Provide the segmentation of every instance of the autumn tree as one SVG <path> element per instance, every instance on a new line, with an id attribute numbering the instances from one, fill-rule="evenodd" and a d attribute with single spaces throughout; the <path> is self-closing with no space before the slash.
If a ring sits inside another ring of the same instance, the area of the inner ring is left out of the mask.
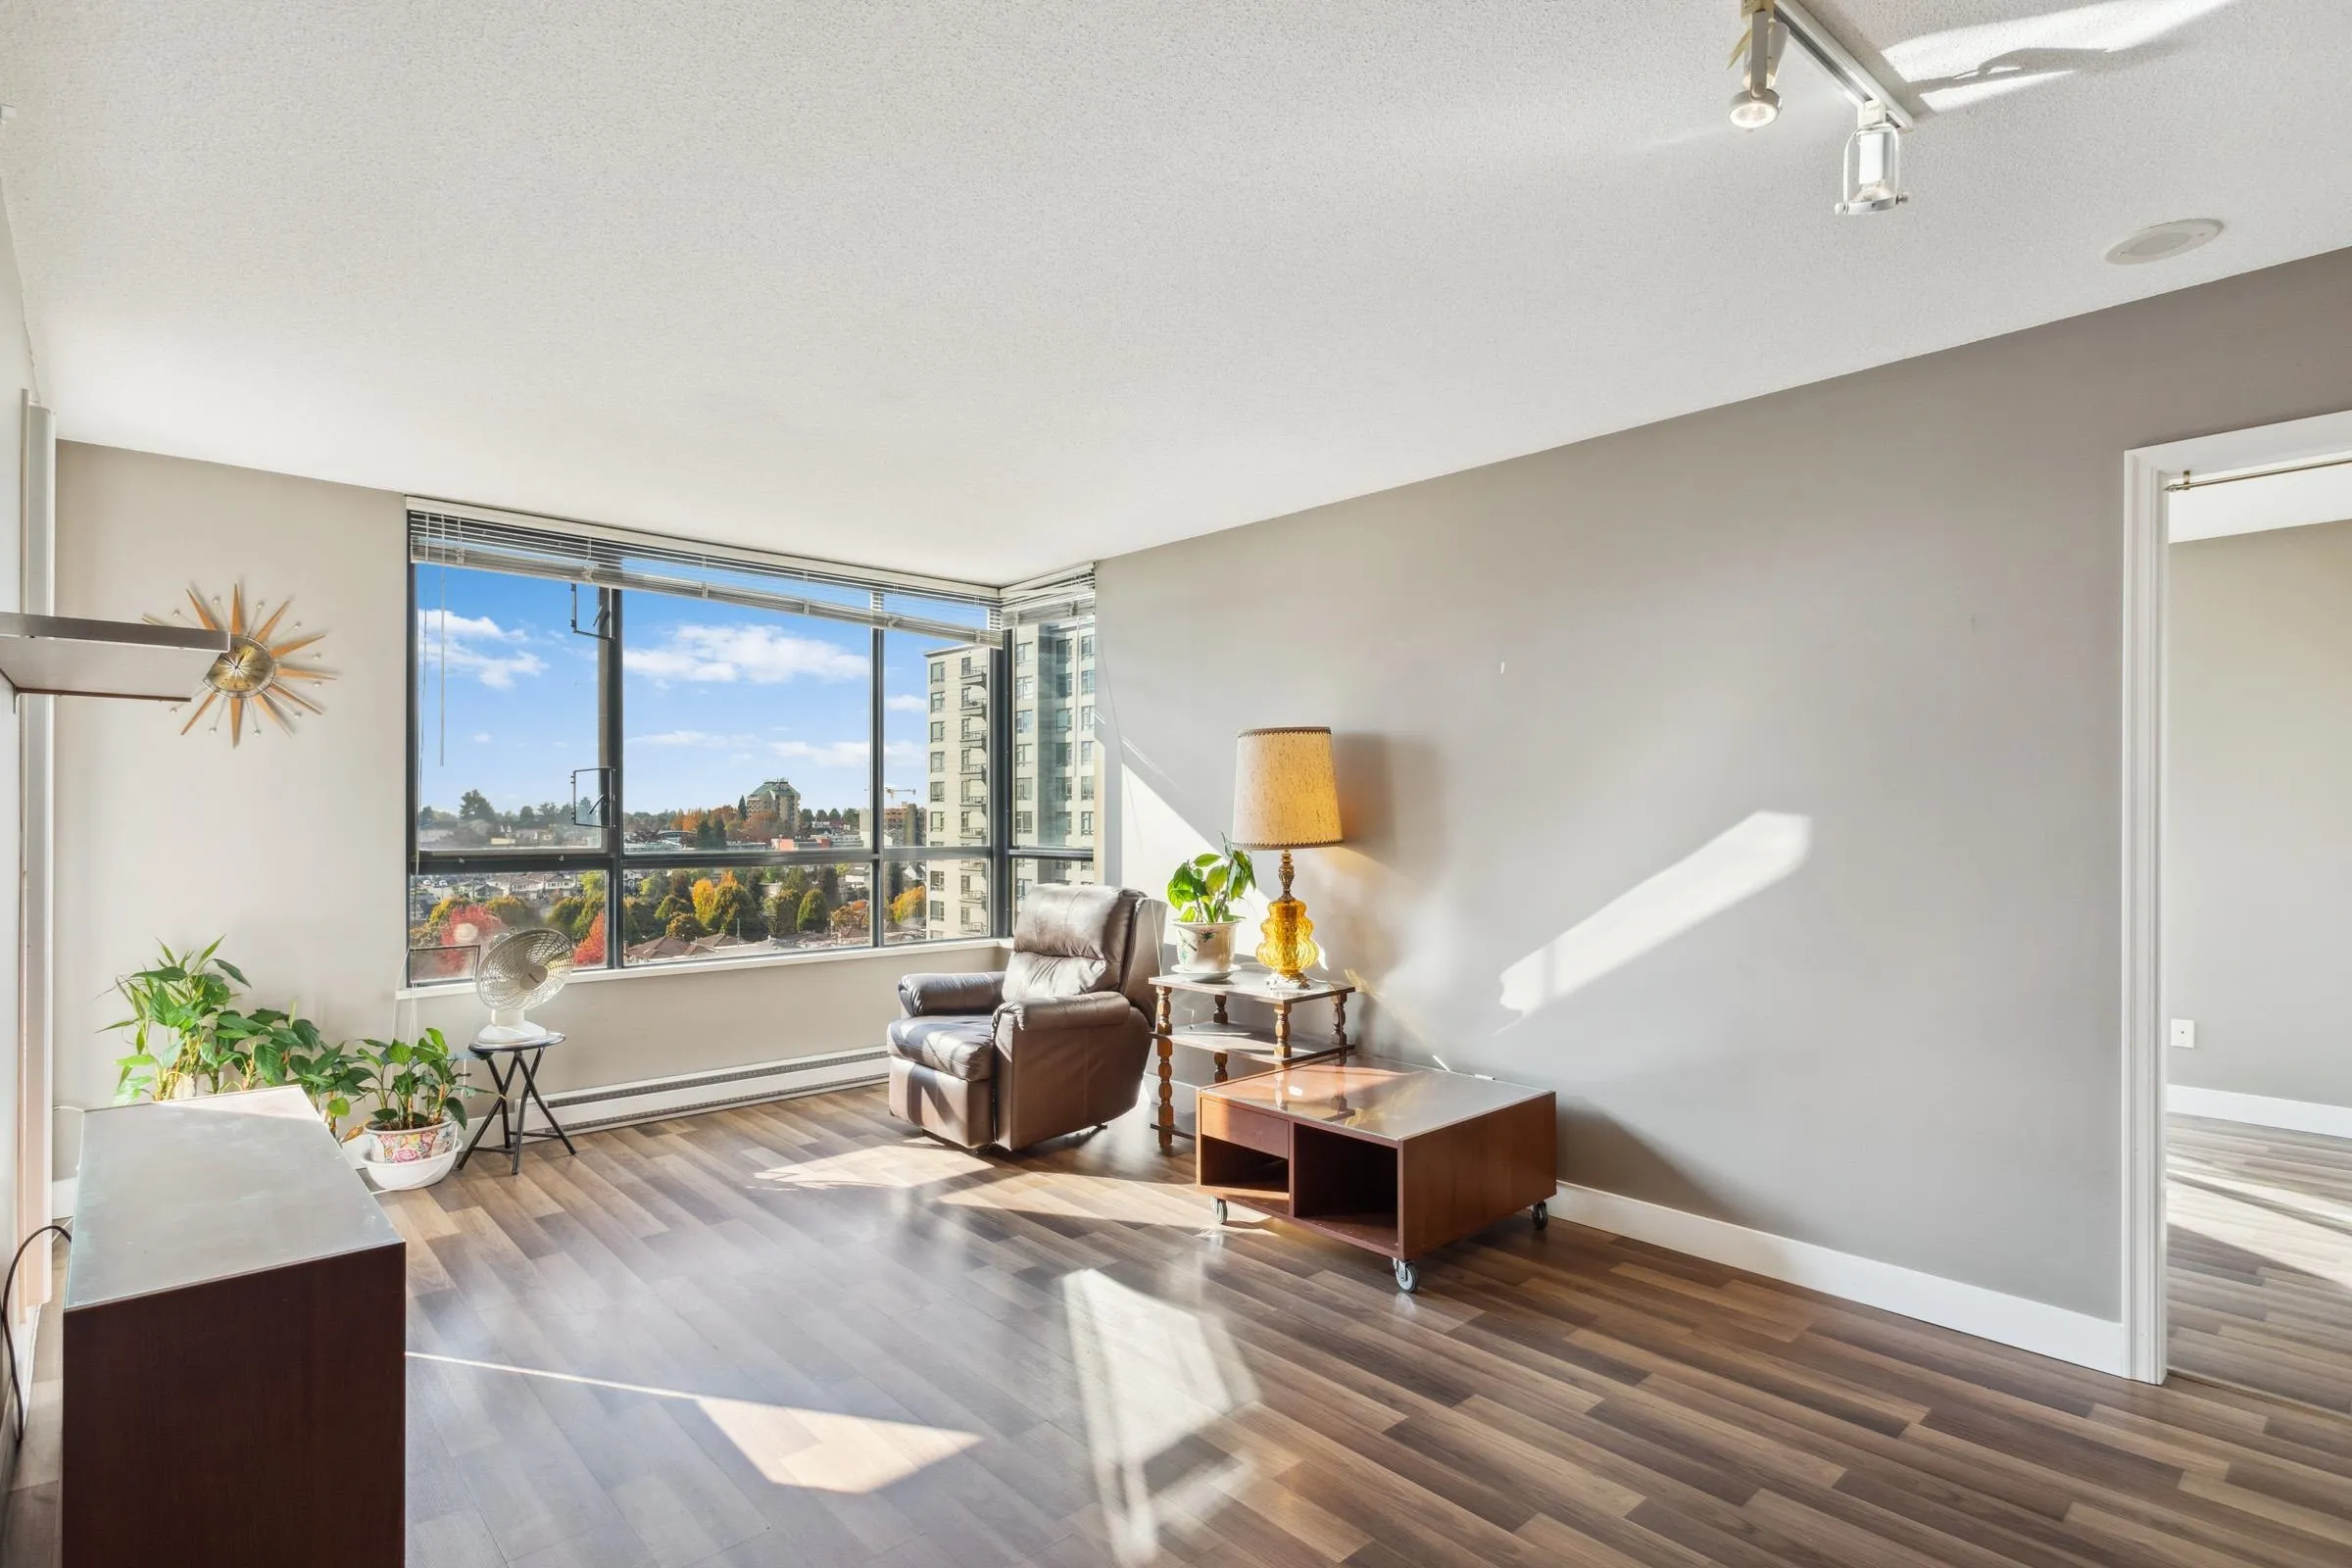
<path id="1" fill-rule="evenodd" d="M 927 889 L 918 882 L 904 890 L 889 904 L 890 917 L 894 925 L 905 927 L 919 923 L 924 919 Z"/>
<path id="2" fill-rule="evenodd" d="M 803 934 L 823 934 L 828 928 L 831 910 L 829 900 L 820 888 L 809 888 L 801 903 L 796 923 L 797 929 Z"/>
<path id="3" fill-rule="evenodd" d="M 703 935 L 691 911 L 681 911 L 670 918 L 664 927 L 664 936 L 691 941 Z"/>
<path id="4" fill-rule="evenodd" d="M 594 917 L 586 933 L 574 948 L 573 958 L 575 965 L 588 966 L 603 966 L 608 960 L 606 914 L 600 910 Z"/>
<path id="5" fill-rule="evenodd" d="M 869 906 L 866 900 L 856 900 L 844 905 L 830 915 L 830 929 L 837 940 L 848 941 L 864 939 L 869 933 Z"/>

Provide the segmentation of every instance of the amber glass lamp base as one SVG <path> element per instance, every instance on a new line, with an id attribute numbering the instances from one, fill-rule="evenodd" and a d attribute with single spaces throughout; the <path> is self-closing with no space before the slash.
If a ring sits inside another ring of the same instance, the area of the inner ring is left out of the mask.
<path id="1" fill-rule="evenodd" d="M 1261 942 L 1254 956 L 1273 974 L 1270 985 L 1301 989 L 1309 984 L 1302 972 L 1322 960 L 1321 951 L 1311 937 L 1313 926 L 1302 902 L 1292 896 L 1293 861 L 1286 850 L 1281 862 L 1281 896 L 1271 904 L 1261 928 Z"/>

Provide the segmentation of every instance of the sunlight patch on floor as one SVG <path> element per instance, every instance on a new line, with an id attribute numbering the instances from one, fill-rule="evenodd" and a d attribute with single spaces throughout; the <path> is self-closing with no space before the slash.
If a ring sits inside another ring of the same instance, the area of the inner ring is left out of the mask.
<path id="1" fill-rule="evenodd" d="M 1113 1550 L 1122 1563 L 1144 1563 L 1155 1557 L 1163 1520 L 1214 1512 L 1252 1473 L 1249 1459 L 1209 1444 L 1188 1442 L 1255 1400 L 1255 1386 L 1225 1329 L 1211 1318 L 1129 1288 L 1094 1269 L 1066 1275 L 1061 1282 L 1091 1458 Z"/>
<path id="2" fill-rule="evenodd" d="M 913 1423 L 695 1394 L 551 1370 L 410 1350 L 412 1360 L 643 1395 L 693 1403 L 765 1479 L 775 1485 L 839 1494 L 865 1494 L 885 1488 L 978 1444 L 979 1435 Z"/>
<path id="3" fill-rule="evenodd" d="M 1050 1172 L 1025 1172 L 997 1181 L 943 1194 L 937 1201 L 955 1206 L 1140 1224 L 1163 1224 L 1199 1229 L 1210 1223 L 1208 1205 L 1191 1187 L 1144 1182 L 1111 1177 Z"/>
<path id="4" fill-rule="evenodd" d="M 755 1173 L 756 1180 L 770 1187 L 802 1190 L 864 1189 L 905 1190 L 955 1179 L 990 1169 L 989 1162 L 975 1155 L 925 1140 L 910 1140 L 904 1143 L 873 1147 L 814 1159 L 776 1166 Z"/>
<path id="5" fill-rule="evenodd" d="M 2193 1183 L 2177 1179 L 2168 1186 L 2168 1223 L 2294 1270 L 2352 1290 L 2352 1205 L 2331 1201 L 2301 1192 L 2197 1171 Z"/>

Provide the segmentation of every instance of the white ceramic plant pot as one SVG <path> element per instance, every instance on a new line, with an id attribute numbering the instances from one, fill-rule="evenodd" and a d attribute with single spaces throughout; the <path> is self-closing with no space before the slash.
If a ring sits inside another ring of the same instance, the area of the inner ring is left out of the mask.
<path id="1" fill-rule="evenodd" d="M 1176 972 L 1195 980 L 1217 980 L 1229 976 L 1233 970 L 1234 934 L 1242 922 L 1229 920 L 1212 922 L 1175 922 L 1177 956 Z"/>
<path id="2" fill-rule="evenodd" d="M 448 1174 L 459 1156 L 460 1145 L 456 1124 L 445 1120 L 429 1128 L 399 1130 L 372 1130 L 355 1143 L 366 1146 L 359 1166 L 377 1188 L 390 1191 L 409 1190 L 432 1185 Z"/>
<path id="3" fill-rule="evenodd" d="M 435 1184 L 449 1173 L 459 1156 L 460 1150 L 453 1145 L 437 1153 L 416 1160 L 397 1162 L 364 1160 L 360 1167 L 371 1182 L 380 1190 L 399 1191 L 425 1187 Z"/>

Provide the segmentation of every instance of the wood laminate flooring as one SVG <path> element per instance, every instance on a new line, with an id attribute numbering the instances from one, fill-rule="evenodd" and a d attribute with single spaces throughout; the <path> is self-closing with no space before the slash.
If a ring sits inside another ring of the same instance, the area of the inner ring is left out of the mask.
<path id="1" fill-rule="evenodd" d="M 1011 1161 L 914 1138 L 863 1090 L 596 1134 L 570 1159 L 535 1145 L 518 1180 L 487 1161 L 437 1188 L 385 1200 L 413 1246 L 409 1561 L 431 1568 L 587 1565 L 1098 1565 L 1802 1564 L 1833 1568 L 1969 1564 L 2334 1566 L 2352 1562 L 2352 1422 L 2231 1389 L 2122 1382 L 1567 1224 L 1510 1220 L 1428 1259 L 1419 1297 L 1399 1297 L 1383 1260 L 1243 1215 L 1219 1234 L 1187 1185 L 1190 1155 L 1158 1156 L 1141 1116 Z M 36 1431 L 11 1516 L 12 1563 L 38 1563 L 42 1496 L 54 1496 L 54 1439 Z M 35 1403 L 55 1423 L 54 1380 Z"/>
<path id="2" fill-rule="evenodd" d="M 2352 1141 L 2193 1117 L 2168 1117 L 2168 1299 L 2170 1363 L 2175 1372 L 2218 1380 L 2342 1412 L 2352 1412 Z"/>

